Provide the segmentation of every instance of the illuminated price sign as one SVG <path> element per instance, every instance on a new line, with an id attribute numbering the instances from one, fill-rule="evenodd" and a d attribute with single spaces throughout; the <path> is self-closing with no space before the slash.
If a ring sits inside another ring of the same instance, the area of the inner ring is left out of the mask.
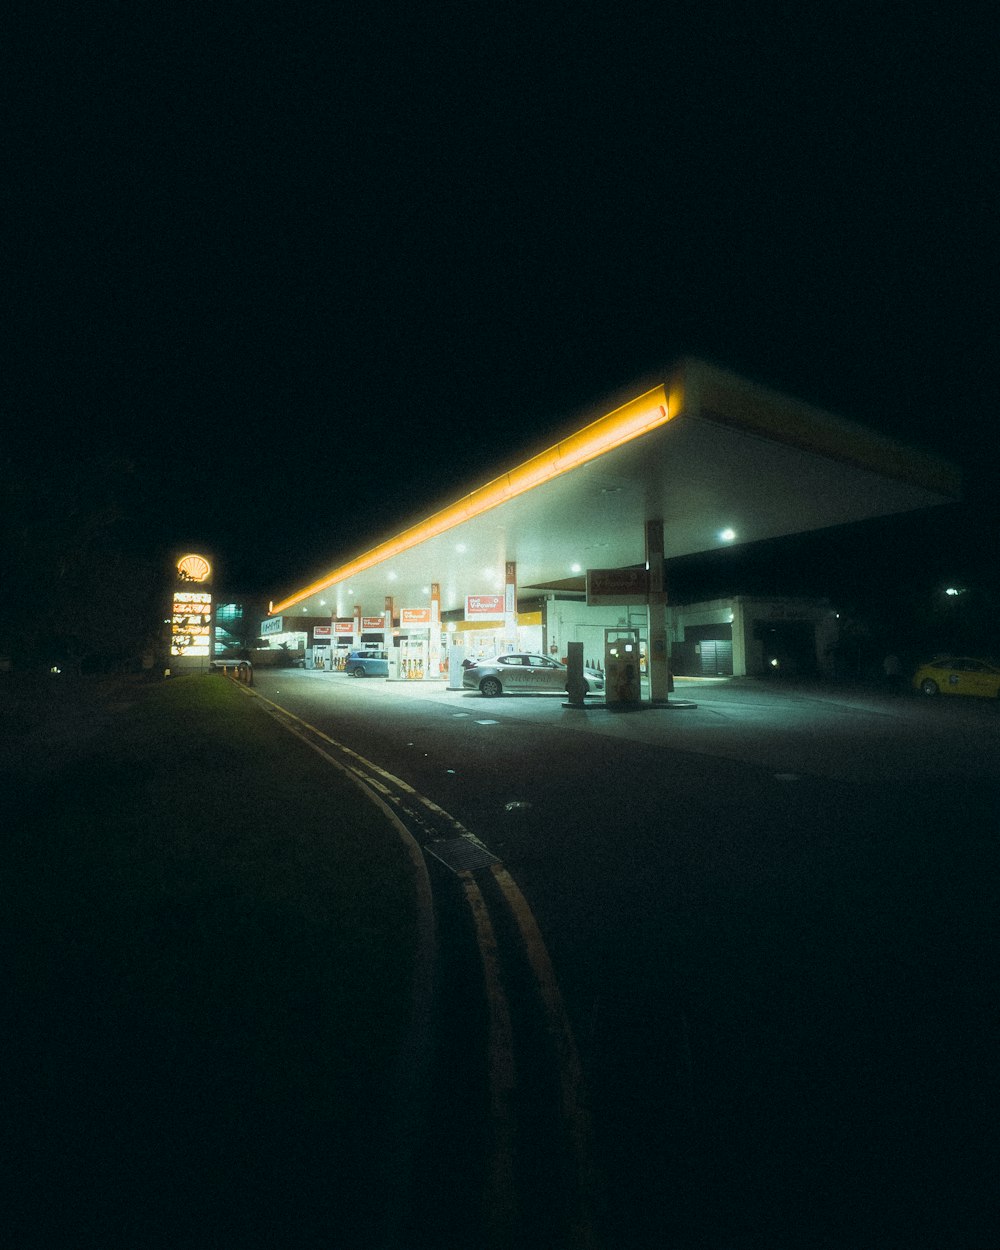
<path id="1" fill-rule="evenodd" d="M 204 657 L 211 653 L 212 596 L 204 592 L 178 592 L 174 593 L 172 607 L 171 638 L 170 654 L 176 657 Z"/>

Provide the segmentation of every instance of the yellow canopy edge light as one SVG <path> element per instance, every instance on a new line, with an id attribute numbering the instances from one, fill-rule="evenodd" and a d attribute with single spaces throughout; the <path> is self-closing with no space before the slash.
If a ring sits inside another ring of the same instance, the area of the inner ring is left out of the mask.
<path id="1" fill-rule="evenodd" d="M 584 427 L 565 439 L 396 536 L 335 570 L 271 607 L 271 614 L 278 614 L 316 593 L 385 561 L 517 497 L 663 425 L 675 416 L 681 408 L 680 394 L 673 390 L 668 400 L 665 386 L 659 385 Z"/>

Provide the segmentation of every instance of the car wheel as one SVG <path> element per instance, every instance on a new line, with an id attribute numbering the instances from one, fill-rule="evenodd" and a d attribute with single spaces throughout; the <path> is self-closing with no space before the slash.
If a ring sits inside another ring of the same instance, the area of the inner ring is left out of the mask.
<path id="1" fill-rule="evenodd" d="M 483 695 L 487 697 L 496 697 L 502 694 L 502 687 L 500 681 L 496 678 L 492 677 L 488 677 L 483 679 L 480 685 L 480 690 Z"/>
<path id="2" fill-rule="evenodd" d="M 932 679 L 926 679 L 921 683 L 920 690 L 924 695 L 933 696 L 939 694 L 939 687 Z"/>
<path id="3" fill-rule="evenodd" d="M 363 667 L 357 666 L 351 670 L 351 675 L 356 678 L 364 677 L 365 671 Z"/>

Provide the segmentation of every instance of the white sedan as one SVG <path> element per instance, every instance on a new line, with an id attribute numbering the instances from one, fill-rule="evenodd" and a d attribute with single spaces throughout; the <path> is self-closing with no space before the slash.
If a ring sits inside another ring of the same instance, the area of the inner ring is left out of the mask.
<path id="1" fill-rule="evenodd" d="M 484 696 L 495 697 L 507 692 L 567 692 L 568 666 L 540 654 L 515 652 L 502 654 L 487 660 L 483 660 L 466 669 L 463 675 L 463 685 L 465 689 L 479 690 Z M 584 675 L 587 686 L 586 694 L 602 694 L 605 688 L 604 674 L 595 669 L 585 666 Z"/>

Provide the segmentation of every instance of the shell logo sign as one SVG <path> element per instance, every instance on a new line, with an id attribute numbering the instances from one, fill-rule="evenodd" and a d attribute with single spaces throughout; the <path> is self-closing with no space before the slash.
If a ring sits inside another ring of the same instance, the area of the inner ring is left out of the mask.
<path id="1" fill-rule="evenodd" d="M 203 583 L 211 577 L 211 565 L 205 557 L 195 554 L 187 554 L 177 561 L 177 568 L 179 580 L 187 582 Z"/>

